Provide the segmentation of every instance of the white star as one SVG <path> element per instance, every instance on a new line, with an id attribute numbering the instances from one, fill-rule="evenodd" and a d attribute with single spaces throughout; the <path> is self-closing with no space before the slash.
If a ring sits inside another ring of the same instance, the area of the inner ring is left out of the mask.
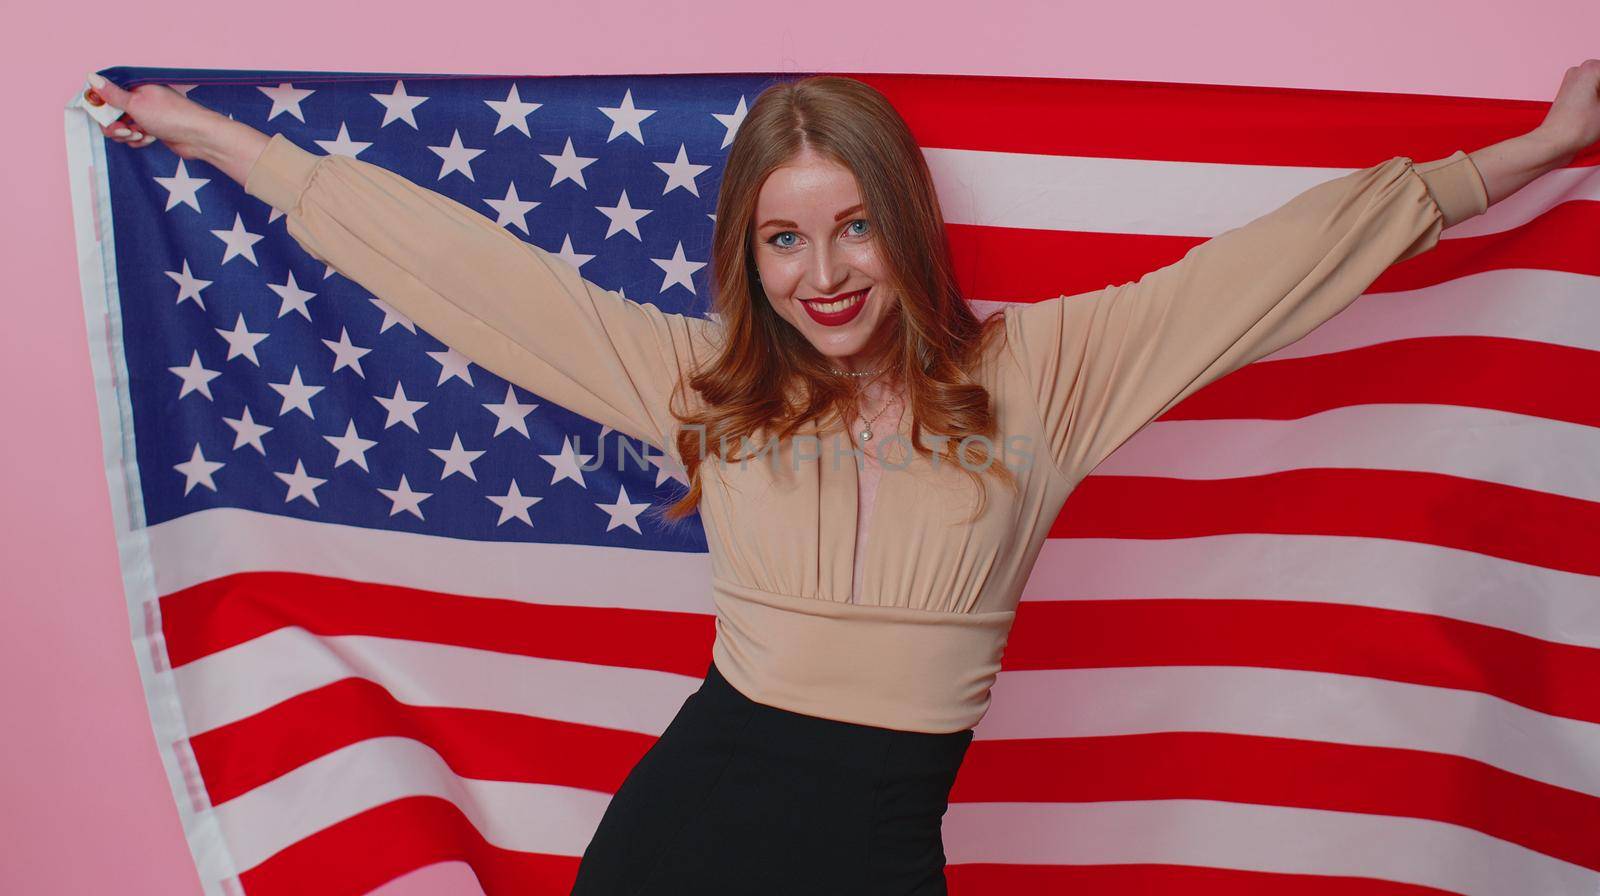
<path id="1" fill-rule="evenodd" d="M 513 387 L 508 383 L 505 402 L 499 404 L 485 403 L 484 407 L 495 415 L 497 419 L 496 427 L 492 437 L 508 430 L 514 430 L 531 439 L 526 423 L 526 415 L 538 406 L 537 404 L 522 404 L 518 402 Z"/>
<path id="2" fill-rule="evenodd" d="M 414 109 L 428 98 L 407 95 L 403 81 L 397 81 L 394 91 L 389 94 L 374 93 L 370 95 L 385 107 L 385 114 L 379 129 L 394 121 L 403 120 L 415 129 L 419 128 L 412 113 Z"/>
<path id="3" fill-rule="evenodd" d="M 288 485 L 288 491 L 285 500 L 286 505 L 297 497 L 303 498 L 314 506 L 319 506 L 315 493 L 315 488 L 325 483 L 326 479 L 309 476 L 304 469 L 303 461 L 297 459 L 295 471 L 291 473 L 287 473 L 274 471 L 274 474 Z"/>
<path id="4" fill-rule="evenodd" d="M 236 212 L 234 224 L 232 230 L 210 230 L 212 234 L 224 241 L 226 249 L 221 264 L 226 264 L 232 257 L 243 256 L 253 264 L 258 264 L 253 252 L 253 245 L 264 237 L 250 232 L 244 228 L 241 215 Z"/>
<path id="5" fill-rule="evenodd" d="M 255 353 L 255 346 L 270 334 L 266 332 L 255 333 L 247 330 L 241 312 L 237 316 L 235 328 L 231 331 L 220 328 L 213 329 L 228 342 L 229 348 L 225 361 L 242 355 L 259 367 L 260 363 Z"/>
<path id="6" fill-rule="evenodd" d="M 427 402 L 407 399 L 402 383 L 397 382 L 394 397 L 388 398 L 374 395 L 375 399 L 384 406 L 388 413 L 384 429 L 388 429 L 397 423 L 403 422 L 415 432 L 421 433 L 415 419 L 416 411 L 426 406 Z"/>
<path id="7" fill-rule="evenodd" d="M 563 439 L 562 452 L 557 455 L 540 455 L 541 458 L 552 464 L 555 470 L 551 481 L 552 485 L 564 479 L 571 479 L 586 489 L 580 465 L 586 464 L 592 459 L 593 455 L 578 454 L 569 436 Z"/>
<path id="8" fill-rule="evenodd" d="M 178 283 L 180 291 L 175 304 L 180 304 L 186 299 L 191 299 L 204 311 L 204 306 L 200 291 L 211 285 L 213 281 L 195 278 L 191 272 L 186 258 L 183 262 L 181 272 L 164 271 L 165 274 Z"/>
<path id="9" fill-rule="evenodd" d="M 415 324 L 407 317 L 382 300 L 374 297 L 369 300 L 383 312 L 383 320 L 380 326 L 380 334 L 384 332 L 391 326 L 397 324 L 412 333 L 416 333 Z"/>
<path id="10" fill-rule="evenodd" d="M 641 122 L 657 111 L 652 109 L 638 109 L 634 107 L 630 89 L 626 91 L 622 104 L 618 107 L 598 107 L 600 111 L 612 120 L 612 127 L 607 139 L 607 144 L 625 132 L 633 137 L 643 146 L 644 141 L 640 127 Z"/>
<path id="11" fill-rule="evenodd" d="M 352 420 L 347 422 L 347 428 L 343 436 L 335 436 L 323 435 L 324 439 L 337 449 L 337 455 L 334 465 L 335 469 L 347 462 L 353 462 L 366 471 L 370 472 L 364 453 L 378 442 L 360 437 Z"/>
<path id="12" fill-rule="evenodd" d="M 527 525 L 532 526 L 531 520 L 527 512 L 529 507 L 543 499 L 539 497 L 522 495 L 514 479 L 510 483 L 507 494 L 502 496 L 487 495 L 486 498 L 501 507 L 501 513 L 496 526 L 504 523 L 513 518 L 521 519 Z"/>
<path id="13" fill-rule="evenodd" d="M 665 292 L 670 285 L 680 284 L 694 294 L 695 290 L 691 277 L 694 272 L 706 266 L 706 263 L 688 261 L 684 255 L 681 241 L 678 241 L 672 258 L 664 259 L 651 258 L 665 273 L 660 292 Z"/>
<path id="14" fill-rule="evenodd" d="M 598 158 L 582 157 L 575 154 L 570 136 L 561 155 L 540 154 L 542 158 L 556 167 L 549 187 L 553 187 L 563 180 L 570 179 L 587 190 L 582 171 L 589 165 L 595 162 Z"/>
<path id="15" fill-rule="evenodd" d="M 372 350 L 356 346 L 349 342 L 347 327 L 342 327 L 339 341 L 324 339 L 320 340 L 337 355 L 331 372 L 336 372 L 345 367 L 349 367 L 364 379 L 364 372 L 360 363 L 360 358 Z"/>
<path id="16" fill-rule="evenodd" d="M 696 179 L 698 175 L 708 170 L 712 166 L 689 163 L 685 146 L 681 143 L 675 160 L 669 163 L 663 162 L 653 163 L 669 176 L 663 192 L 663 196 L 676 188 L 683 188 L 695 196 L 699 196 Z"/>
<path id="17" fill-rule="evenodd" d="M 430 146 L 426 147 L 441 157 L 442 162 L 438 180 L 454 170 L 463 174 L 470 180 L 475 180 L 470 164 L 471 160 L 484 152 L 484 150 L 467 148 L 461 142 L 458 129 L 453 134 L 451 142 L 448 146 Z"/>
<path id="18" fill-rule="evenodd" d="M 192 207 L 197 213 L 201 211 L 197 194 L 199 188 L 209 183 L 209 179 L 192 177 L 187 173 L 185 159 L 179 158 L 176 173 L 173 177 L 154 177 L 155 181 L 168 191 L 168 198 L 164 211 L 169 211 L 181 202 Z"/>
<path id="19" fill-rule="evenodd" d="M 514 224 L 526 234 L 529 233 L 525 218 L 527 213 L 538 206 L 539 202 L 520 199 L 514 182 L 510 182 L 504 199 L 485 198 L 484 202 L 496 210 L 497 214 L 496 224 L 500 226 Z"/>
<path id="20" fill-rule="evenodd" d="M 270 387 L 279 392 L 283 399 L 280 409 L 280 416 L 284 416 L 292 409 L 302 411 L 309 419 L 315 419 L 310 404 L 310 398 L 322 390 L 323 386 L 312 386 L 303 383 L 297 367 L 295 365 L 289 382 L 284 384 L 268 383 Z"/>
<path id="21" fill-rule="evenodd" d="M 732 142 L 738 129 L 744 120 L 748 111 L 745 99 L 742 94 L 735 110 L 732 114 L 712 113 L 713 117 L 727 129 L 722 142 L 720 148 L 727 148 Z"/>
<path id="22" fill-rule="evenodd" d="M 346 124 L 341 122 L 337 139 L 332 141 L 318 140 L 313 141 L 329 155 L 340 155 L 352 158 L 356 158 L 360 152 L 370 147 L 373 143 L 352 141 L 349 136 Z"/>
<path id="23" fill-rule="evenodd" d="M 268 283 L 268 288 L 277 294 L 281 301 L 278 316 L 280 319 L 292 311 L 299 312 L 307 321 L 312 320 L 306 304 L 316 293 L 300 289 L 296 283 L 292 270 L 286 273 L 286 283 L 281 285 Z"/>
<path id="24" fill-rule="evenodd" d="M 202 484 L 216 492 L 217 488 L 212 478 L 212 474 L 223 466 L 223 462 L 207 462 L 197 442 L 190 460 L 174 465 L 174 469 L 182 473 L 186 478 L 184 493 L 187 496 L 195 485 Z"/>
<path id="25" fill-rule="evenodd" d="M 570 235 L 566 235 L 563 240 L 562 249 L 558 252 L 550 254 L 560 258 L 575 269 L 581 269 L 582 265 L 593 259 L 596 255 L 576 253 L 572 245 Z"/>
<path id="26" fill-rule="evenodd" d="M 636 520 L 639 514 L 650 507 L 649 502 L 639 503 L 630 503 L 625 488 L 619 485 L 619 495 L 617 501 L 611 504 L 599 503 L 595 505 L 609 514 L 609 520 L 605 531 L 609 531 L 623 524 L 638 533 L 643 534 Z"/>
<path id="27" fill-rule="evenodd" d="M 274 428 L 257 423 L 253 420 L 249 407 L 245 405 L 239 418 L 223 418 L 226 423 L 236 432 L 236 438 L 233 447 L 236 450 L 248 444 L 255 448 L 261 455 L 266 456 L 266 451 L 260 437 Z"/>
<path id="28" fill-rule="evenodd" d="M 646 459 L 658 469 L 655 486 L 659 488 L 664 482 L 670 479 L 677 481 L 685 486 L 689 484 L 687 474 L 681 462 L 663 452 L 655 453 L 659 450 L 647 444 L 645 455 Z"/>
<path id="29" fill-rule="evenodd" d="M 463 447 L 458 433 L 454 435 L 451 447 L 447 449 L 428 449 L 444 462 L 444 469 L 439 477 L 441 481 L 456 473 L 460 473 L 476 482 L 476 476 L 471 465 L 474 460 L 483 455 L 485 451 L 468 451 Z"/>
<path id="30" fill-rule="evenodd" d="M 525 102 L 520 99 L 517 86 L 512 84 L 507 99 L 502 101 L 484 100 L 497 113 L 499 117 L 493 133 L 497 134 L 508 128 L 514 128 L 531 137 L 526 118 L 530 113 L 540 108 L 542 104 L 533 102 Z"/>
<path id="31" fill-rule="evenodd" d="M 198 392 L 209 400 L 213 398 L 209 388 L 209 381 L 221 375 L 220 371 L 213 371 L 203 367 L 199 358 L 197 350 L 194 350 L 188 366 L 172 366 L 168 369 L 182 378 L 179 400 L 191 392 Z"/>
<path id="32" fill-rule="evenodd" d="M 609 207 L 597 206 L 597 210 L 606 215 L 610 221 L 605 239 L 619 232 L 626 231 L 642 242 L 642 237 L 638 228 L 638 221 L 652 212 L 648 209 L 635 209 L 630 204 L 624 188 L 616 206 Z"/>
<path id="33" fill-rule="evenodd" d="M 473 384 L 468 366 L 469 360 L 463 355 L 453 349 L 446 348 L 442 351 L 430 351 L 425 353 L 442 366 L 436 386 L 441 386 L 451 378 L 458 378 L 466 382 L 469 386 Z"/>
<path id="34" fill-rule="evenodd" d="M 275 87 L 258 86 L 258 89 L 272 99 L 272 106 L 267 116 L 268 122 L 282 112 L 287 112 L 304 123 L 305 118 L 300 108 L 300 102 L 312 95 L 314 91 L 294 88 L 290 83 L 284 82 Z"/>
<path id="35" fill-rule="evenodd" d="M 419 506 L 422 500 L 430 497 L 432 493 L 415 492 L 410 487 L 404 475 L 402 474 L 399 485 L 396 489 L 377 489 L 392 501 L 390 516 L 394 516 L 403 510 L 413 513 L 419 520 L 424 518 Z"/>

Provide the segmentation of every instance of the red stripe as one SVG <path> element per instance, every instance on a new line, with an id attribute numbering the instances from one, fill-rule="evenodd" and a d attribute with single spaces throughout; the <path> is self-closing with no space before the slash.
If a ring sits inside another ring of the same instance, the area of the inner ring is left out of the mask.
<path id="1" fill-rule="evenodd" d="M 1130 736 L 974 742 L 952 792 L 952 802 L 1088 802 L 1108 800 L 1201 799 L 1430 819 L 1468 827 L 1580 865 L 1600 868 L 1600 845 L 1588 833 L 1600 828 L 1600 798 L 1515 775 L 1474 760 L 1431 752 L 1240 735 L 1178 732 Z M 202 775 L 218 804 L 336 749 L 374 737 L 404 736 L 429 746 L 457 774 L 467 778 L 561 785 L 613 793 L 656 738 L 493 712 L 404 706 L 373 683 L 345 682 L 293 698 L 257 715 L 193 740 Z"/>
<path id="2" fill-rule="evenodd" d="M 1187 251 L 1208 238 L 1189 235 L 1130 234 L 946 224 L 958 282 L 966 295 L 976 299 L 1030 302 L 1098 290 L 1106 286 L 1136 281 L 1147 273 L 1181 260 Z M 1369 294 L 1419 289 L 1490 270 L 1545 270 L 1600 276 L 1600 253 L 1593 252 L 1592 235 L 1600 230 L 1600 201 L 1571 201 L 1559 205 L 1520 227 L 1498 233 L 1444 240 L 1428 251 L 1388 267 L 1365 291 Z"/>
<path id="3" fill-rule="evenodd" d="M 1263 361 L 1248 365 L 1200 389 L 1158 420 L 1267 419 L 1292 420 L 1336 408 L 1378 404 L 1425 404 L 1480 408 L 1594 427 L 1600 425 L 1600 401 L 1590 383 L 1600 383 L 1600 351 L 1526 340 L 1483 336 L 1443 336 L 1399 340 L 1311 356 Z"/>
<path id="4" fill-rule="evenodd" d="M 884 93 L 910 127 L 919 145 L 930 147 L 1118 158 L 1161 159 L 1242 164 L 1364 167 L 1398 154 L 1427 159 L 1484 146 L 1535 128 L 1548 112 L 1549 103 L 1518 100 L 1140 81 L 948 75 L 851 73 Z"/>
<path id="5" fill-rule="evenodd" d="M 162 625 L 172 666 L 176 667 L 290 625 L 321 636 L 358 634 L 479 648 L 513 654 L 660 671 L 703 677 L 709 663 L 715 623 L 712 614 L 535 604 L 506 599 L 472 597 L 291 572 L 238 573 L 176 591 L 161 598 Z"/>
<path id="6" fill-rule="evenodd" d="M 1600 530 L 1600 503 L 1442 474 L 1362 469 L 1300 469 L 1258 476 L 1214 480 L 1102 475 L 1085 477 L 1070 495 L 1049 534 L 1059 538 L 1180 538 L 1236 533 L 1323 535 L 1385 538 L 1465 550 L 1527 564 L 1588 575 L 1600 575 L 1600 554 L 1595 551 L 1595 532 Z"/>
<path id="7" fill-rule="evenodd" d="M 1148 735 L 974 742 L 952 791 L 952 802 L 1081 802 L 1194 799 L 1425 819 L 1463 826 L 1587 868 L 1600 869 L 1600 798 L 1525 778 L 1471 759 L 1433 752 L 1252 736 L 1195 732 L 1165 732 Z"/>
<path id="8" fill-rule="evenodd" d="M 1070 894 L 1074 896 L 1243 896 L 1436 896 L 1457 896 L 1451 892 L 1429 887 L 1368 878 L 1303 875 L 1172 865 L 1098 865 L 1068 866 L 972 863 L 946 866 L 946 876 L 951 896 L 998 896 L 1002 894 Z"/>
<path id="9" fill-rule="evenodd" d="M 1352 605 L 1284 600 L 1168 599 L 1026 601 L 1019 605 L 1016 623 L 1006 647 L 1004 667 L 1009 670 L 1183 666 L 1225 666 L 1304 670 L 1366 677 L 1489 694 L 1539 712 L 1600 723 L 1600 649 L 1556 643 L 1481 624 L 1420 613 Z"/>
<path id="10" fill-rule="evenodd" d="M 341 896 L 364 893 L 413 870 L 444 861 L 459 860 L 470 865 L 485 893 L 569 893 L 580 862 L 577 857 L 524 853 L 488 844 L 456 805 L 430 796 L 405 798 L 381 805 L 335 824 L 293 844 L 239 876 L 244 889 L 251 896 Z"/>
<path id="11" fill-rule="evenodd" d="M 612 794 L 657 738 L 651 735 L 502 712 L 446 707 L 419 707 L 400 703 L 382 686 L 366 679 L 349 678 L 297 695 L 258 713 L 190 738 L 197 764 L 212 804 L 221 804 L 320 757 L 374 737 L 407 737 L 431 746 L 456 773 L 469 778 L 553 784 Z"/>

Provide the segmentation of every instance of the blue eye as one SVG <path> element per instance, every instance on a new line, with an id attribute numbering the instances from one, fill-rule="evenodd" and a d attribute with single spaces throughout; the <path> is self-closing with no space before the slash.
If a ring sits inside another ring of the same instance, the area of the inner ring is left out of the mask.
<path id="1" fill-rule="evenodd" d="M 768 238 L 767 243 L 777 246 L 779 248 L 791 248 L 795 245 L 792 243 L 783 243 L 778 241 L 784 237 L 797 235 L 792 231 L 783 231 L 775 234 Z M 853 231 L 851 235 L 860 236 L 866 235 L 866 226 L 869 223 L 867 219 L 853 219 L 848 226 L 859 224 L 864 226 L 861 230 Z"/>

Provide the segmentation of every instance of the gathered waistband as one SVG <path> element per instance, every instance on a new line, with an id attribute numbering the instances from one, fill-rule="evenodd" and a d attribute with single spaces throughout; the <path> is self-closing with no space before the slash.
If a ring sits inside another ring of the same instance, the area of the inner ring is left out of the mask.
<path id="1" fill-rule="evenodd" d="M 953 733 L 974 727 L 985 713 L 1015 612 L 946 613 L 891 607 L 840 603 L 771 593 L 716 579 L 714 593 L 717 611 L 713 664 L 731 686 L 758 703 L 806 715 L 875 727 L 934 734 Z"/>

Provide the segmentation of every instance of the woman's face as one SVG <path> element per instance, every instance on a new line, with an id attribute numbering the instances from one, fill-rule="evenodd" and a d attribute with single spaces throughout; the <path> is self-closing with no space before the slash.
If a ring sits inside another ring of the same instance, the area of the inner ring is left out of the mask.
<path id="1" fill-rule="evenodd" d="M 774 170 L 765 181 L 757 198 L 753 252 L 761 285 L 775 311 L 839 368 L 846 370 L 872 370 L 884 354 L 890 333 L 882 323 L 888 315 L 891 298 L 884 282 L 886 272 L 879 255 L 874 223 L 867 219 L 856 180 L 848 168 L 806 151 L 789 163 Z"/>

